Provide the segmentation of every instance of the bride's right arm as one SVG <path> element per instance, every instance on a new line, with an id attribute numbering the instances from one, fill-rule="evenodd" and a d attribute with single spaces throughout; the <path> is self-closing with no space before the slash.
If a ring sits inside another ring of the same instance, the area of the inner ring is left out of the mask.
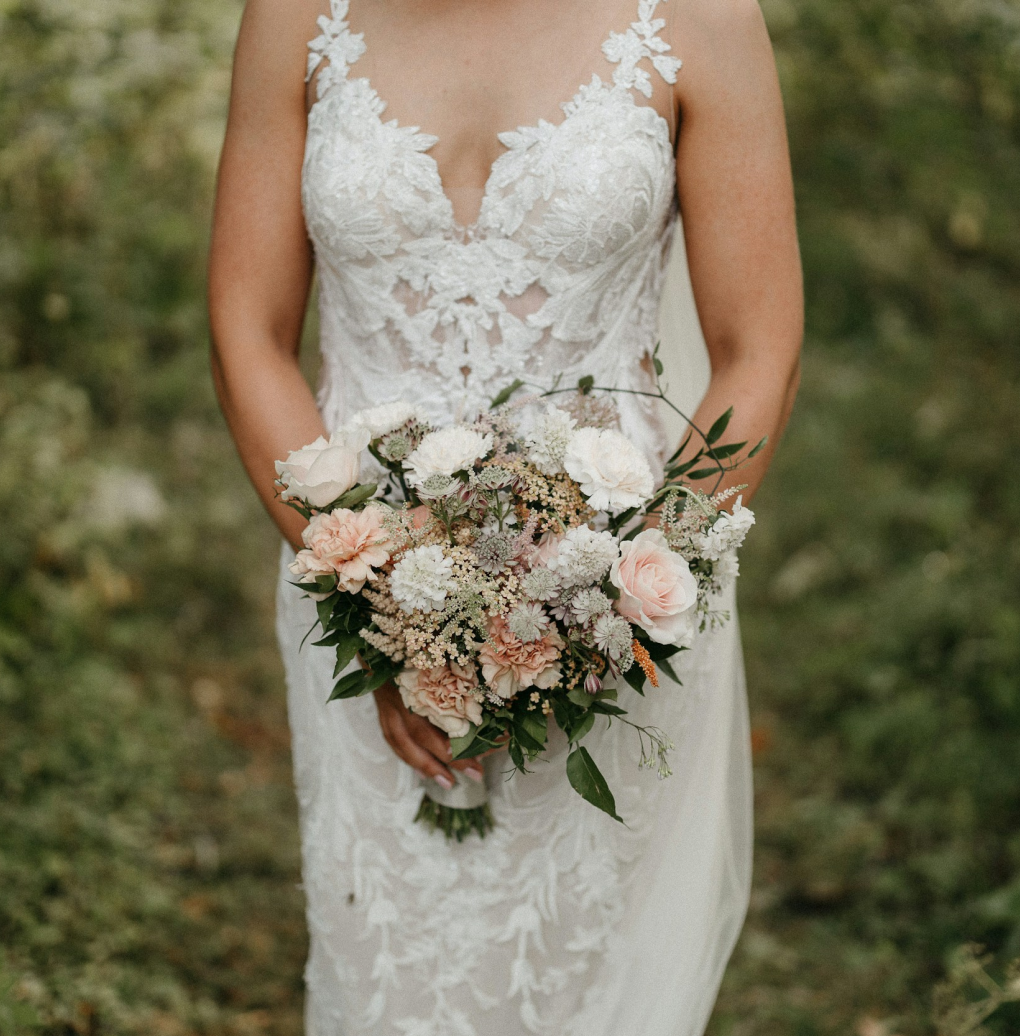
<path id="1" fill-rule="evenodd" d="M 236 49 L 226 136 L 219 171 L 209 269 L 209 306 L 211 323 L 213 376 L 220 402 L 246 470 L 272 518 L 292 545 L 300 549 L 304 518 L 274 498 L 275 460 L 310 442 L 325 431 L 313 397 L 299 367 L 299 343 L 312 277 L 312 256 L 300 203 L 301 172 L 307 119 L 304 80 L 308 39 L 314 34 L 320 0 L 248 0 Z M 448 765 L 480 777 L 478 761 L 450 763 L 449 739 L 425 719 L 407 712 L 394 685 L 386 685 L 375 693 L 383 735 L 397 755 L 416 770 L 448 787 L 453 783 Z"/>
<path id="2" fill-rule="evenodd" d="M 220 403 L 246 470 L 269 513 L 291 544 L 299 548 L 304 518 L 274 499 L 275 460 L 312 441 L 324 430 L 312 393 L 299 368 L 299 342 L 312 279 L 312 256 L 300 205 L 300 182 L 306 123 L 304 76 L 309 28 L 314 35 L 316 5 L 307 1 L 249 0 L 242 21 L 235 56 L 227 128 L 218 177 L 209 268 L 209 307 L 211 326 L 213 376 Z"/>

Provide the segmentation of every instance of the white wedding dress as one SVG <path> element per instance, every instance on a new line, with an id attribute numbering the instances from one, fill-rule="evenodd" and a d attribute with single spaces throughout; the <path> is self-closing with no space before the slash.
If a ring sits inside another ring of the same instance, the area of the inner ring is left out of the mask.
<path id="1" fill-rule="evenodd" d="M 676 742 L 671 779 L 639 769 L 637 735 L 622 724 L 594 730 L 585 741 L 613 789 L 624 827 L 581 800 L 565 779 L 562 737 L 531 774 L 505 779 L 505 756 L 486 760 L 495 832 L 457 844 L 412 822 L 422 795 L 419 779 L 383 742 L 372 697 L 326 704 L 334 681 L 332 650 L 300 643 L 316 616 L 282 566 L 278 598 L 278 628 L 287 674 L 310 937 L 306 1017 L 308 1036 L 366 1033 L 411 1036 L 700 1036 L 747 909 L 751 854 L 751 784 L 746 702 L 737 618 L 677 658 L 683 688 L 668 683 L 643 699 L 625 688 L 620 699 L 635 720 L 664 727 Z M 492 167 L 476 223 L 459 226 L 430 150 L 437 139 L 385 118 L 383 102 L 355 68 L 366 42 L 348 27 L 348 0 L 336 0 L 311 46 L 310 73 L 317 72 L 317 100 L 310 111 L 303 177 L 303 207 L 317 257 L 323 360 L 320 407 L 330 429 L 356 409 L 402 397 L 419 403 L 439 423 L 472 416 L 513 378 L 569 384 L 584 374 L 619 388 L 648 388 L 647 364 L 677 212 L 671 125 L 648 103 L 654 75 L 673 81 L 680 65 L 662 39 L 658 0 L 641 0 L 591 61 L 593 76 L 562 109 L 562 118 L 499 135 L 506 150 Z M 666 437 L 654 412 L 634 397 L 618 396 L 623 430 L 659 459 Z M 699 363 L 692 335 L 679 361 L 690 369 Z M 681 383 L 681 397 L 691 404 L 695 388 Z"/>

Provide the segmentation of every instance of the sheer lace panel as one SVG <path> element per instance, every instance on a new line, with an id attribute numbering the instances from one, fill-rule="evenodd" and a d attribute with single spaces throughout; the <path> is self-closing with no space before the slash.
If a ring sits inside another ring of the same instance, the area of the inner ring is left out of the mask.
<path id="1" fill-rule="evenodd" d="M 609 70 L 605 78 L 597 72 L 563 104 L 560 122 L 543 119 L 497 135 L 501 148 L 482 187 L 477 219 L 466 225 L 458 221 L 432 152 L 440 138 L 385 117 L 387 107 L 368 78 L 356 74 L 367 49 L 365 35 L 349 27 L 349 0 L 332 0 L 331 16 L 319 18 L 320 35 L 309 44 L 308 76 L 316 76 L 316 100 L 310 112 L 303 184 L 304 208 L 319 262 L 325 365 L 320 398 L 327 420 L 335 424 L 352 407 L 367 405 L 378 395 L 420 394 L 439 420 L 481 408 L 507 382 L 524 374 L 543 382 L 576 370 L 602 372 L 616 383 L 648 381 L 639 364 L 653 334 L 658 283 L 671 234 L 675 187 L 669 122 L 645 100 L 653 96 L 653 73 L 663 84 L 675 81 L 680 64 L 659 35 L 666 22 L 655 14 L 662 0 L 638 0 L 636 21 L 610 33 L 591 62 Z"/>

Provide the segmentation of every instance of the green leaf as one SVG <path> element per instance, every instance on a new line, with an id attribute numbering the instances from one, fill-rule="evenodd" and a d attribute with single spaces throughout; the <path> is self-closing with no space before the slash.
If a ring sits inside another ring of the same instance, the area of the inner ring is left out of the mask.
<path id="1" fill-rule="evenodd" d="M 490 404 L 490 409 L 494 409 L 502 405 L 508 401 L 514 393 L 524 385 L 523 381 L 519 379 L 515 379 L 512 383 L 499 392 L 492 400 Z"/>
<path id="2" fill-rule="evenodd" d="M 645 675 L 639 665 L 635 664 L 623 674 L 626 682 L 640 694 L 644 694 Z"/>
<path id="3" fill-rule="evenodd" d="M 526 712 L 519 722 L 531 737 L 541 746 L 545 745 L 548 734 L 548 719 L 545 713 L 537 710 L 530 712 Z"/>
<path id="4" fill-rule="evenodd" d="M 331 598 L 325 600 L 316 602 L 316 608 L 319 621 L 325 631 L 327 630 L 333 613 L 334 602 Z"/>
<path id="5" fill-rule="evenodd" d="M 343 633 L 337 645 L 335 670 L 333 675 L 335 679 L 351 663 L 364 643 L 361 637 Z"/>
<path id="6" fill-rule="evenodd" d="M 529 758 L 533 758 L 544 748 L 544 741 L 537 740 L 523 724 L 520 720 L 514 725 L 514 740 L 528 752 Z"/>
<path id="7" fill-rule="evenodd" d="M 450 739 L 452 758 L 456 760 L 470 758 L 480 755 L 494 747 L 494 742 L 480 736 L 478 727 L 471 723 L 468 734 L 464 736 Z"/>
<path id="8" fill-rule="evenodd" d="M 669 458 L 666 463 L 667 467 L 675 463 L 688 446 L 692 438 L 693 432 L 689 432 L 678 448 Z"/>
<path id="9" fill-rule="evenodd" d="M 765 447 L 770 438 L 766 435 L 749 453 L 746 459 L 749 460 L 758 455 Z"/>
<path id="10" fill-rule="evenodd" d="M 657 643 L 648 638 L 644 631 L 640 631 L 637 635 L 638 639 L 642 640 L 652 659 L 657 662 L 661 660 L 668 659 L 674 656 L 683 650 L 688 650 L 674 645 Z"/>
<path id="11" fill-rule="evenodd" d="M 359 696 L 363 693 L 362 686 L 368 678 L 368 672 L 360 669 L 345 676 L 336 684 L 328 701 L 350 698 Z"/>
<path id="12" fill-rule="evenodd" d="M 726 459 L 741 451 L 747 444 L 746 442 L 733 443 L 714 447 L 709 451 L 708 455 L 711 459 L 720 460 Z"/>
<path id="13" fill-rule="evenodd" d="M 614 703 L 606 701 L 597 701 L 592 706 L 592 712 L 609 716 L 622 716 L 627 714 L 627 711 Z"/>
<path id="14" fill-rule="evenodd" d="M 603 776 L 596 766 L 587 749 L 579 746 L 570 753 L 567 762 L 567 775 L 571 785 L 585 800 L 605 812 L 614 819 L 622 823 L 622 819 L 616 812 L 615 800 Z"/>
<path id="15" fill-rule="evenodd" d="M 515 737 L 512 737 L 508 743 L 508 753 L 512 762 L 518 770 L 525 771 L 525 762 L 523 753 L 520 745 L 517 741 Z"/>
<path id="16" fill-rule="evenodd" d="M 653 356 L 653 364 L 655 372 L 657 376 L 661 377 L 664 372 L 664 367 L 661 360 L 657 356 Z"/>
<path id="17" fill-rule="evenodd" d="M 571 743 L 575 743 L 581 740 L 593 727 L 596 713 L 590 710 L 582 715 L 579 719 L 572 727 L 568 734 L 568 739 Z"/>
<path id="18" fill-rule="evenodd" d="M 678 685 L 682 686 L 682 682 L 675 672 L 671 664 L 665 660 L 659 660 L 656 664 L 660 671 L 661 671 L 670 679 Z"/>
<path id="19" fill-rule="evenodd" d="M 352 509 L 372 498 L 378 490 L 378 484 L 368 484 L 358 485 L 349 490 L 337 499 L 330 509 L 343 508 Z"/>
<path id="20" fill-rule="evenodd" d="M 725 431 L 733 415 L 733 408 L 729 407 L 714 423 L 711 427 L 706 437 L 707 442 L 710 446 L 717 442 Z"/>
<path id="21" fill-rule="evenodd" d="M 587 375 L 579 379 L 578 384 L 578 389 L 581 394 L 586 395 L 590 393 L 594 386 L 594 379 L 592 375 Z"/>
<path id="22" fill-rule="evenodd" d="M 705 468 L 691 472 L 688 477 L 693 480 L 697 480 L 719 475 L 724 473 L 724 469 L 717 467 Z"/>
<path id="23" fill-rule="evenodd" d="M 585 690 L 582 686 L 577 686 L 570 690 L 567 695 L 567 699 L 574 704 L 585 709 L 591 706 L 592 702 L 596 699 Z"/>

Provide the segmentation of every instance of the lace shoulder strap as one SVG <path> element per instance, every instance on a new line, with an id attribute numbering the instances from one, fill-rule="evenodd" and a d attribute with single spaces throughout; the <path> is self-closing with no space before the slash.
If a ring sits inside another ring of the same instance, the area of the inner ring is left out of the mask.
<path id="1" fill-rule="evenodd" d="M 638 65 L 643 59 L 649 58 L 654 68 L 668 84 L 675 83 L 682 62 L 668 53 L 672 48 L 658 36 L 666 24 L 666 19 L 654 17 L 658 5 L 666 0 L 639 0 L 637 20 L 623 33 L 612 32 L 603 45 L 603 52 L 608 61 L 619 65 L 613 75 L 614 83 L 629 89 L 636 89 L 649 98 L 653 95 L 650 73 Z"/>
<path id="2" fill-rule="evenodd" d="M 364 34 L 351 32 L 348 23 L 349 0 L 330 0 L 330 16 L 322 15 L 316 21 L 322 33 L 308 43 L 309 54 L 305 82 L 309 81 L 323 62 L 328 62 L 318 75 L 316 82 L 317 97 L 321 97 L 334 82 L 345 79 L 349 68 L 365 53 Z"/>

